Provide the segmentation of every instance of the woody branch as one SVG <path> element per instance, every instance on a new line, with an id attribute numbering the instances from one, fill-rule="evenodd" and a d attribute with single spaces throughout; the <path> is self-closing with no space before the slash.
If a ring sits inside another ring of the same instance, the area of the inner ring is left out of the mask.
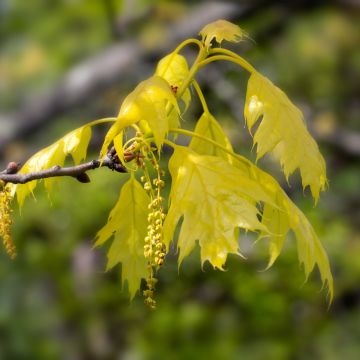
<path id="1" fill-rule="evenodd" d="M 127 172 L 126 168 L 119 160 L 113 148 L 112 148 L 102 162 L 99 160 L 94 160 L 74 166 L 63 167 L 56 165 L 48 169 L 41 170 L 37 172 L 23 173 L 18 173 L 17 164 L 10 162 L 6 169 L 0 172 L 0 180 L 1 180 L 7 183 L 20 184 L 24 184 L 33 180 L 36 180 L 54 177 L 62 177 L 67 176 L 76 178 L 79 182 L 85 183 L 90 182 L 90 180 L 86 173 L 89 170 L 93 170 L 102 167 L 106 167 L 114 171 L 122 173 Z M 136 154 L 129 153 L 125 155 L 125 161 L 132 161 L 136 156 Z"/>

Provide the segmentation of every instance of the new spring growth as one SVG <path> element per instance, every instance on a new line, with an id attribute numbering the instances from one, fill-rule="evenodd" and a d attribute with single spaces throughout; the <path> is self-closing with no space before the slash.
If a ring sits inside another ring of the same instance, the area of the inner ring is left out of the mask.
<path id="1" fill-rule="evenodd" d="M 148 220 L 147 235 L 145 238 L 144 255 L 147 260 L 148 272 L 148 276 L 146 280 L 147 289 L 143 293 L 145 300 L 145 304 L 149 306 L 151 309 L 155 309 L 156 303 L 154 296 L 155 285 L 157 280 L 154 276 L 154 274 L 159 267 L 163 265 L 164 261 L 166 248 L 163 239 L 162 229 L 165 216 L 163 209 L 163 199 L 161 195 L 161 191 L 165 184 L 161 177 L 163 174 L 153 155 L 151 163 L 156 173 L 156 177 L 151 179 L 147 170 L 144 171 L 145 175 L 140 179 L 144 184 L 144 189 L 149 193 L 151 201 L 148 207 L 149 211 Z"/>
<path id="2" fill-rule="evenodd" d="M 14 259 L 16 256 L 16 248 L 13 242 L 11 234 L 12 219 L 11 216 L 12 213 L 11 204 L 12 197 L 10 193 L 10 190 L 3 181 L 0 181 L 0 236 L 2 239 L 4 248 L 11 259 Z"/>

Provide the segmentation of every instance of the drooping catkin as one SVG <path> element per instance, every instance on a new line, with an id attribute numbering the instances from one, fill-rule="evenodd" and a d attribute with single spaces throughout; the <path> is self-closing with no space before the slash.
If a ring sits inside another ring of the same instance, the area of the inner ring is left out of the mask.
<path id="1" fill-rule="evenodd" d="M 144 189 L 149 193 L 151 201 L 148 207 L 150 211 L 148 217 L 148 230 L 147 235 L 145 238 L 144 255 L 148 262 L 148 277 L 146 280 L 147 289 L 143 292 L 145 299 L 145 304 L 149 306 L 152 310 L 156 308 L 156 302 L 154 298 L 155 285 L 157 281 L 154 275 L 155 271 L 164 263 L 166 247 L 163 241 L 163 233 L 162 229 L 165 216 L 163 206 L 163 198 L 161 195 L 161 191 L 164 186 L 164 182 L 161 178 L 163 174 L 155 159 L 152 159 L 152 164 L 157 174 L 156 178 L 152 182 L 149 175 L 146 171 L 145 176 L 141 179 L 144 183 Z"/>
<path id="2" fill-rule="evenodd" d="M 12 213 L 11 204 L 12 197 L 10 193 L 10 189 L 2 182 L 0 184 L 0 236 L 2 239 L 4 248 L 11 259 L 14 259 L 16 256 L 16 248 L 13 242 L 11 234 L 12 219 L 11 216 Z"/>

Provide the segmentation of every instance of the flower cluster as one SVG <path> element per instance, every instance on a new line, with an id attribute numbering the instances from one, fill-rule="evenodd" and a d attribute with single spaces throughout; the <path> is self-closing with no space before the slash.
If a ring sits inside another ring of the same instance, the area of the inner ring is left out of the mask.
<path id="1" fill-rule="evenodd" d="M 3 240 L 3 244 L 5 248 L 7 253 L 12 260 L 16 257 L 16 249 L 13 243 L 11 235 L 11 227 L 12 223 L 11 214 L 12 213 L 11 204 L 12 197 L 10 193 L 10 189 L 2 182 L 0 185 L 0 236 Z"/>
<path id="2" fill-rule="evenodd" d="M 154 299 L 154 292 L 157 279 L 154 277 L 154 273 L 159 267 L 163 265 L 166 253 L 166 247 L 163 241 L 163 222 L 165 218 L 165 214 L 163 208 L 163 198 L 161 195 L 161 191 L 166 183 L 160 178 L 164 175 L 156 161 L 152 159 L 152 164 L 157 174 L 157 177 L 151 181 L 149 174 L 146 172 L 144 176 L 141 179 L 144 184 L 144 189 L 149 193 L 151 201 L 148 207 L 149 209 L 147 235 L 145 238 L 144 255 L 148 262 L 149 275 L 146 281 L 147 288 L 144 292 L 145 302 L 150 308 L 154 309 L 156 305 L 156 301 Z"/>

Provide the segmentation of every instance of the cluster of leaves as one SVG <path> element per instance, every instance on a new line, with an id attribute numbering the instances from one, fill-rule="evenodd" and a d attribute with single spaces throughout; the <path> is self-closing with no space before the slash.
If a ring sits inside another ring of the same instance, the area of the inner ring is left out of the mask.
<path id="1" fill-rule="evenodd" d="M 258 72 L 243 58 L 231 51 L 213 46 L 215 41 L 220 44 L 223 40 L 235 42 L 248 37 L 239 27 L 224 20 L 219 20 L 204 27 L 200 33 L 202 40 L 188 39 L 159 62 L 154 75 L 139 84 L 125 99 L 116 118 L 98 120 L 73 131 L 52 145 L 34 155 L 21 169 L 21 173 L 36 172 L 57 165 L 63 165 L 67 155 L 71 155 L 77 164 L 85 157 L 93 125 L 114 122 L 106 134 L 100 154 L 101 160 L 107 155 L 109 146 L 114 146 L 119 161 L 126 166 L 131 175 L 121 190 L 119 198 L 109 217 L 108 222 L 98 234 L 97 245 L 112 241 L 108 253 L 108 268 L 122 264 L 122 283 L 127 282 L 131 298 L 136 294 L 144 278 L 148 282 L 147 301 L 152 304 L 152 291 L 154 287 L 154 274 L 162 264 L 156 252 L 166 254 L 174 238 L 176 228 L 180 225 L 177 247 L 179 251 L 179 264 L 193 251 L 198 241 L 202 263 L 209 261 L 214 268 L 223 269 L 229 253 L 241 255 L 239 244 L 239 230 L 254 231 L 269 242 L 269 268 L 281 252 L 288 233 L 293 231 L 297 243 L 298 257 L 307 278 L 317 264 L 323 283 L 327 287 L 330 300 L 333 294 L 333 283 L 327 256 L 309 221 L 289 198 L 275 179 L 244 157 L 234 152 L 230 142 L 219 123 L 210 112 L 200 87 L 195 79 L 195 73 L 213 61 L 230 61 L 250 72 L 244 114 L 249 132 L 257 125 L 253 138 L 258 160 L 268 152 L 278 158 L 286 179 L 299 168 L 304 188 L 309 187 L 316 203 L 327 184 L 325 163 L 316 143 L 306 129 L 302 113 L 277 86 Z M 159 188 L 155 194 L 152 183 L 159 184 L 161 173 L 158 163 L 164 143 L 174 149 L 168 165 L 172 180 L 166 216 Z M 191 87 L 198 96 L 203 106 L 203 113 L 193 131 L 181 129 L 181 121 L 192 99 Z M 19 204 L 23 204 L 25 197 L 34 191 L 36 180 L 25 184 L 12 186 L 12 193 L 16 193 Z M 189 68 L 186 58 L 178 53 L 187 45 L 198 46 L 198 56 Z M 171 136 L 180 134 L 191 137 L 189 146 L 176 145 Z M 53 179 L 45 179 L 45 186 L 50 190 Z M 143 184 L 137 180 L 136 173 L 142 173 Z M 155 213 L 160 214 L 154 223 Z"/>

